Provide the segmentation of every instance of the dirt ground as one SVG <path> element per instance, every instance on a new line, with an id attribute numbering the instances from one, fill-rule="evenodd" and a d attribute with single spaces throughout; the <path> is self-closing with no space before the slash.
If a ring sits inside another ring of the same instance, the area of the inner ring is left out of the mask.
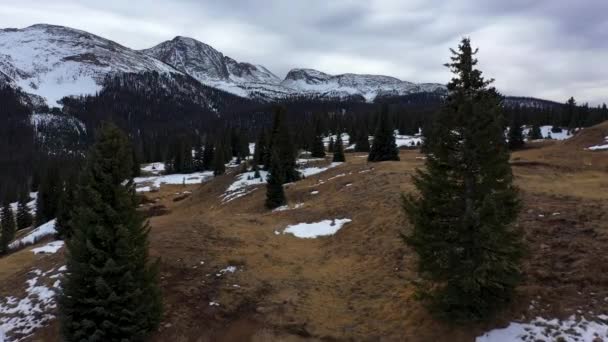
<path id="1" fill-rule="evenodd" d="M 524 229 L 529 250 L 524 267 L 525 279 L 517 291 L 516 299 L 508 309 L 484 323 L 466 326 L 454 326 L 432 319 L 412 296 L 416 282 L 415 257 L 399 236 L 411 229 L 400 206 L 400 194 L 413 191 L 411 176 L 415 169 L 423 166 L 422 154 L 412 150 L 402 151 L 400 162 L 367 163 L 363 154 L 346 154 L 347 163 L 287 186 L 286 193 L 290 204 L 303 203 L 301 208 L 271 213 L 264 209 L 265 190 L 263 186 L 245 196 L 223 204 L 219 197 L 234 180 L 233 173 L 196 186 L 163 186 L 160 192 L 145 195 L 155 205 L 166 209 L 164 215 L 151 217 L 151 255 L 161 258 L 161 278 L 165 307 L 164 318 L 152 341 L 471 341 L 486 330 L 503 326 L 510 321 L 538 316 L 563 318 L 576 313 L 600 314 L 608 305 L 608 152 L 589 152 L 580 147 L 589 141 L 576 142 L 576 137 L 570 142 L 536 143 L 512 156 L 513 168 L 524 205 L 518 223 Z M 347 217 L 353 219 L 334 235 L 315 239 L 302 239 L 280 232 L 289 224 Z M 31 341 L 56 341 L 57 325 L 53 323 L 32 336 Z M 12 276 L 3 270 L 0 274 L 0 290 L 4 291 Z M 14 258 L 14 262 L 30 263 L 31 255 L 20 256 L 16 253 L 2 260 Z M 193 192 L 177 202 L 185 190 Z M 53 255 L 48 262 L 56 262 Z"/>

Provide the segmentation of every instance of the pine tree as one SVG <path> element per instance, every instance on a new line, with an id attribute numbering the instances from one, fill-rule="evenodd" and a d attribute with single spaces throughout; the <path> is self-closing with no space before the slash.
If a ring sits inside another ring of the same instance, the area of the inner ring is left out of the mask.
<path id="1" fill-rule="evenodd" d="M 203 144 L 198 144 L 195 149 L 195 152 L 193 160 L 194 169 L 196 172 L 200 172 L 204 171 L 204 162 L 203 164 L 204 158 L 204 149 L 202 145 Z"/>
<path id="2" fill-rule="evenodd" d="M 344 150 L 342 140 L 342 134 L 338 132 L 337 137 L 334 145 L 333 162 L 345 162 Z"/>
<path id="3" fill-rule="evenodd" d="M 140 160 L 138 157 L 138 153 L 137 155 L 135 148 L 133 148 L 132 151 L 133 164 L 132 169 L 132 177 L 138 177 L 141 175 L 141 171 Z"/>
<path id="4" fill-rule="evenodd" d="M 388 107 L 384 105 L 379 116 L 377 126 L 368 159 L 369 162 L 391 161 L 389 160 L 398 161 L 399 159 L 399 151 L 396 145 L 394 133 L 388 118 Z"/>
<path id="5" fill-rule="evenodd" d="M 150 264 L 148 254 L 148 237 L 149 229 L 142 217 L 136 210 L 137 201 L 131 176 L 132 161 L 126 136 L 114 125 L 106 124 L 99 131 L 96 142 L 90 150 L 78 189 L 77 199 L 72 218 L 73 236 L 67 243 L 67 271 L 64 276 L 63 291 L 60 301 L 60 321 L 64 341 L 141 341 L 156 328 L 160 320 L 161 310 L 160 290 L 158 286 L 157 264 Z"/>
<path id="6" fill-rule="evenodd" d="M 355 152 L 369 152 L 370 150 L 369 138 L 367 132 L 361 132 L 358 136 L 356 141 L 355 144 Z"/>
<path id="7" fill-rule="evenodd" d="M 69 239 L 72 235 L 71 221 L 72 219 L 73 209 L 76 205 L 75 190 L 76 185 L 73 180 L 67 180 L 65 183 L 59 200 L 57 218 L 55 226 L 57 231 L 56 236 L 59 239 Z"/>
<path id="8" fill-rule="evenodd" d="M 269 209 L 274 209 L 287 203 L 286 200 L 283 185 L 285 183 L 284 176 L 284 170 L 282 170 L 283 164 L 280 159 L 278 149 L 276 146 L 271 153 L 272 157 L 268 176 L 267 177 L 267 189 L 265 206 Z"/>
<path id="9" fill-rule="evenodd" d="M 225 171 L 225 164 L 226 160 L 225 155 L 226 151 L 223 145 L 220 140 L 220 143 L 215 144 L 216 147 L 214 152 L 213 167 L 214 176 L 224 175 Z"/>
<path id="10" fill-rule="evenodd" d="M 511 123 L 509 127 L 508 136 L 508 145 L 511 150 L 521 149 L 524 145 L 524 139 L 521 124 L 517 118 L 517 115 L 514 115 Z"/>
<path id="11" fill-rule="evenodd" d="M 330 137 L 328 144 L 328 152 L 333 153 L 334 151 L 335 142 L 333 138 L 334 137 Z"/>
<path id="12" fill-rule="evenodd" d="M 530 140 L 534 140 L 543 139 L 542 133 L 540 128 L 537 124 L 533 125 L 529 132 L 528 136 Z"/>
<path id="13" fill-rule="evenodd" d="M 520 265 L 523 248 L 521 231 L 511 226 L 517 216 L 520 206 L 509 163 L 509 151 L 504 135 L 504 117 L 501 112 L 501 97 L 489 84 L 493 81 L 484 79 L 480 70 L 475 68 L 477 61 L 471 48 L 469 39 L 463 39 L 458 51 L 453 51 L 452 63 L 446 65 L 456 74 L 448 86 L 449 95 L 446 103 L 437 115 L 426 150 L 426 171 L 418 171 L 414 183 L 420 194 L 420 199 L 411 195 L 404 198 L 404 208 L 413 226 L 413 232 L 406 237 L 406 241 L 418 255 L 418 270 L 423 280 L 418 289 L 419 297 L 426 301 L 434 312 L 445 318 L 458 321 L 482 319 L 488 317 L 511 299 L 513 291 L 520 278 Z"/>
<path id="14" fill-rule="evenodd" d="M 16 218 L 17 230 L 19 230 L 30 227 L 33 223 L 33 219 L 32 215 L 28 206 L 29 199 L 29 195 L 27 192 L 23 192 L 20 197 L 17 208 Z"/>
<path id="15" fill-rule="evenodd" d="M 0 254 L 4 254 L 8 253 L 9 249 L 9 245 L 15 237 L 15 223 L 14 216 L 8 201 L 5 201 L 1 211 L 2 216 L 0 222 L 1 227 L 0 234 Z"/>
<path id="16" fill-rule="evenodd" d="M 323 137 L 320 135 L 315 135 L 313 138 L 313 142 L 311 152 L 311 157 L 316 158 L 325 158 L 325 149 L 323 141 Z"/>
<path id="17" fill-rule="evenodd" d="M 202 160 L 202 170 L 207 171 L 212 170 L 213 168 L 214 154 L 214 144 L 210 141 L 212 140 L 208 138 L 204 148 Z"/>
<path id="18" fill-rule="evenodd" d="M 255 167 L 259 167 L 259 165 L 264 165 L 264 159 L 266 155 L 266 149 L 267 145 L 266 136 L 265 132 L 262 131 L 259 136 L 256 142 L 255 147 L 253 159 L 253 164 Z"/>
<path id="19" fill-rule="evenodd" d="M 316 122 L 314 129 L 312 142 L 311 147 L 311 157 L 316 158 L 325 158 L 325 147 L 323 142 L 323 138 L 319 122 Z"/>
<path id="20" fill-rule="evenodd" d="M 58 202 L 61 192 L 61 182 L 58 169 L 56 165 L 50 165 L 47 170 L 46 174 L 39 186 L 37 199 L 36 200 L 36 218 L 35 216 L 36 225 L 41 225 L 55 218 L 57 213 L 58 206 Z"/>
<path id="21" fill-rule="evenodd" d="M 281 107 L 277 107 L 274 113 L 273 128 L 269 148 L 271 153 L 277 153 L 280 162 L 282 163 L 281 170 L 284 173 L 283 178 L 284 182 L 289 183 L 299 180 L 300 176 L 299 172 L 297 171 L 296 156 L 296 152 L 291 140 L 288 128 L 285 121 L 285 109 Z"/>

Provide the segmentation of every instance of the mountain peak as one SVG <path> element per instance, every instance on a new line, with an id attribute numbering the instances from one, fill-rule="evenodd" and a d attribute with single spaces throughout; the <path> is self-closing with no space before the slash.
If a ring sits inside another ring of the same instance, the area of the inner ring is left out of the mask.
<path id="1" fill-rule="evenodd" d="M 190 37 L 176 36 L 172 40 L 161 43 L 149 49 L 143 50 L 143 52 L 168 64 L 183 72 L 188 74 L 203 83 L 211 86 L 218 87 L 238 95 L 243 95 L 243 85 L 247 83 L 262 83 L 277 84 L 281 81 L 274 74 L 264 67 L 248 63 L 239 62 L 221 53 L 209 45 Z"/>
<path id="2" fill-rule="evenodd" d="M 95 94 L 100 89 L 106 74 L 118 72 L 139 72 L 143 71 L 176 72 L 173 68 L 154 59 L 109 40 L 84 31 L 62 26 L 46 24 L 37 24 L 21 29 L 10 29 L 0 30 L 0 70 L 12 79 L 12 83 L 20 87 L 26 92 L 43 97 L 49 106 L 57 105 L 57 101 L 67 95 Z"/>

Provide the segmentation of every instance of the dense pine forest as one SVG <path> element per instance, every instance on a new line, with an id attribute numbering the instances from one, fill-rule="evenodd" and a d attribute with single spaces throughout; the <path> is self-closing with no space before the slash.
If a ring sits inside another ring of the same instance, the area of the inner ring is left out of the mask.
<path id="1" fill-rule="evenodd" d="M 367 149 L 363 140 L 376 131 L 381 112 L 385 108 L 388 125 L 404 135 L 413 135 L 428 126 L 445 99 L 442 93 L 420 93 L 403 96 L 377 98 L 374 103 L 365 102 L 363 98 L 336 99 L 288 98 L 278 103 L 265 103 L 239 97 L 201 84 L 189 76 L 175 75 L 170 76 L 152 72 L 136 74 L 120 74 L 106 77 L 102 91 L 93 96 L 63 98 L 61 108 L 49 108 L 32 104 L 26 95 L 8 86 L 0 88 L 0 111 L 5 124 L 0 127 L 0 196 L 5 201 L 15 201 L 24 193 L 37 190 L 49 172 L 56 172 L 62 180 L 74 176 L 95 137 L 96 130 L 104 122 L 112 122 L 126 132 L 132 144 L 134 159 L 139 162 L 167 161 L 171 165 L 170 172 L 186 172 L 202 169 L 203 146 L 221 146 L 224 152 L 221 159 L 226 161 L 233 157 L 245 157 L 248 143 L 257 141 L 261 135 L 269 134 L 272 123 L 273 108 L 278 105 L 285 109 L 285 121 L 290 130 L 295 148 L 311 151 L 321 136 L 339 133 L 348 133 L 353 143 L 357 143 L 357 150 Z M 608 119 L 608 108 L 577 104 L 573 97 L 563 104 L 528 98 L 507 97 L 503 102 L 507 126 L 529 125 L 534 127 L 549 125 L 571 129 L 590 126 Z M 188 151 L 199 151 L 200 166 L 196 166 Z"/>

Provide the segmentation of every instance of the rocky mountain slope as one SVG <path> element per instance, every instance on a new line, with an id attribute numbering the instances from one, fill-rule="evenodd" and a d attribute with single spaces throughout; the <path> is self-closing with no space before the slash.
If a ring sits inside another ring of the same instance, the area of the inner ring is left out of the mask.
<path id="1" fill-rule="evenodd" d="M 90 33 L 66 27 L 41 24 L 19 29 L 0 29 L 0 71 L 4 74 L 0 80 L 21 87 L 25 92 L 37 95 L 43 98 L 49 106 L 54 106 L 62 97 L 70 95 L 93 94 L 100 90 L 104 77 L 109 73 L 154 71 L 162 73 L 170 73 L 177 72 L 174 68 L 152 57 Z"/>
<path id="2" fill-rule="evenodd" d="M 238 61 L 195 39 L 179 36 L 148 49 L 137 51 L 90 33 L 66 27 L 43 24 L 39 24 L 20 29 L 0 29 L 0 82 L 17 86 L 50 106 L 57 106 L 60 99 L 71 95 L 94 94 L 100 90 L 106 75 L 114 73 L 133 73 L 153 71 L 161 73 L 181 73 L 189 75 L 201 83 L 239 96 L 269 101 L 291 97 L 330 98 L 348 98 L 357 97 L 362 100 L 373 101 L 376 96 L 400 95 L 430 91 L 444 91 L 445 87 L 438 84 L 415 84 L 387 76 L 347 74 L 334 76 L 310 69 L 292 69 L 283 81 L 264 66 Z"/>
<path id="3" fill-rule="evenodd" d="M 292 69 L 282 81 L 264 66 L 238 62 L 216 50 L 210 46 L 194 39 L 178 36 L 172 40 L 164 42 L 143 52 L 166 63 L 198 80 L 203 84 L 222 89 L 240 96 L 271 100 L 289 97 L 342 98 L 360 97 L 371 103 L 377 96 L 404 95 L 418 92 L 437 91 L 445 91 L 445 86 L 438 84 L 416 84 L 388 76 L 347 74 L 337 75 L 331 75 L 312 69 Z"/>

